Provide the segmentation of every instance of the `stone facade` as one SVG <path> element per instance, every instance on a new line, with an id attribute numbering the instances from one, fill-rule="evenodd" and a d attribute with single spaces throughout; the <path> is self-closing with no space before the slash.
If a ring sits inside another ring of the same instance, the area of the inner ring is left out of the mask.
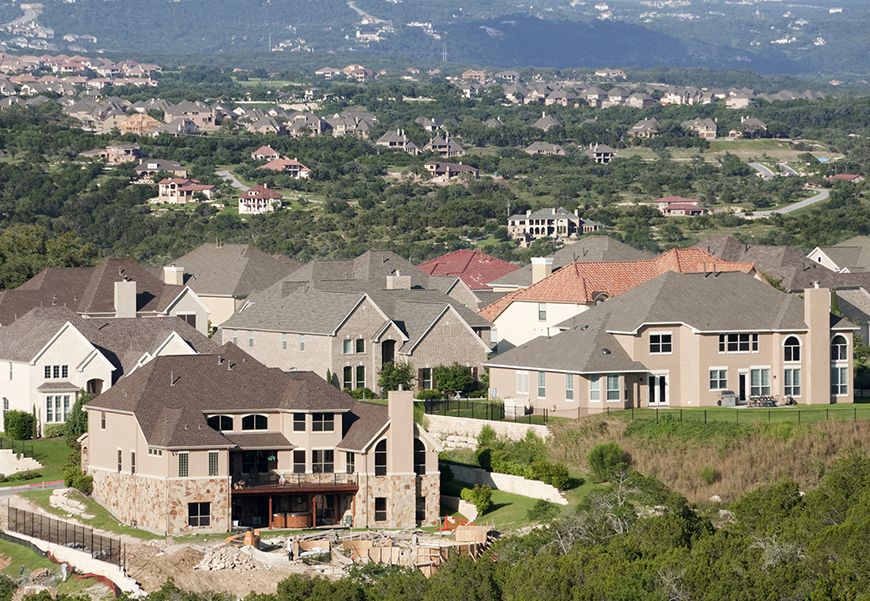
<path id="1" fill-rule="evenodd" d="M 360 489 L 355 500 L 354 527 L 395 528 L 405 527 L 409 524 L 417 523 L 422 526 L 438 525 L 440 509 L 440 473 L 418 476 L 414 475 L 360 476 Z M 386 498 L 386 520 L 376 520 L 376 503 L 378 498 Z M 425 498 L 425 520 L 419 521 L 416 516 L 416 503 L 418 498 Z"/>
<path id="2" fill-rule="evenodd" d="M 493 429 L 499 437 L 515 440 L 522 440 L 526 435 L 530 431 L 544 440 L 550 437 L 550 432 L 547 426 L 501 421 L 494 421 L 446 416 L 428 414 L 426 418 L 427 422 L 427 430 L 435 439 L 443 440 L 452 435 L 457 434 L 462 436 L 476 438 L 480 433 L 483 427 L 487 425 Z"/>

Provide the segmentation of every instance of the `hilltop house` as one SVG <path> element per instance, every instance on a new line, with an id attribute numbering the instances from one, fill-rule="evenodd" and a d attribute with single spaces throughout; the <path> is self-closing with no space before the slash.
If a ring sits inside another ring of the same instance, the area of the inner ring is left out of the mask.
<path id="1" fill-rule="evenodd" d="M 239 214 L 263 214 L 275 211 L 276 205 L 280 206 L 282 198 L 281 194 L 271 190 L 265 185 L 258 184 L 244 192 L 239 198 Z"/>
<path id="2" fill-rule="evenodd" d="M 124 522 L 172 534 L 228 531 L 234 527 L 306 528 L 340 524 L 354 527 L 407 528 L 438 523 L 440 497 L 436 442 L 414 422 L 411 393 L 390 393 L 389 406 L 357 401 L 310 372 L 287 372 L 268 368 L 233 345 L 225 345 L 210 355 L 156 358 L 86 406 L 89 430 L 82 443 L 82 466 L 94 479 L 93 497 Z"/>
<path id="3" fill-rule="evenodd" d="M 519 240 L 522 247 L 528 246 L 535 240 L 542 238 L 556 238 L 564 240 L 582 234 L 596 231 L 602 227 L 598 223 L 580 218 L 578 212 L 571 213 L 563 208 L 547 208 L 534 212 L 529 210 L 523 215 L 512 215 L 508 220 L 508 232 L 512 239 Z"/>

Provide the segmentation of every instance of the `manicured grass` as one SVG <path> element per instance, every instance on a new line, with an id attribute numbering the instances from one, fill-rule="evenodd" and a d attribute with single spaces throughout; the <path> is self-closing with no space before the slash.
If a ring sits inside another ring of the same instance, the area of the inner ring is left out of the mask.
<path id="1" fill-rule="evenodd" d="M 60 573 L 60 566 L 47 558 L 25 546 L 6 541 L 0 539 L 0 552 L 11 559 L 10 565 L 2 570 L 3 574 L 13 579 L 17 579 L 23 565 L 27 574 L 39 568 L 47 568 L 58 574 Z M 94 578 L 86 578 L 78 579 L 71 577 L 65 582 L 57 582 L 58 592 L 71 595 L 77 594 L 97 583 Z M 106 598 L 110 597 L 112 593 L 106 588 Z"/>
<path id="2" fill-rule="evenodd" d="M 808 406 L 803 405 L 763 408 L 737 407 L 681 408 L 665 408 L 661 409 L 645 408 L 630 410 L 608 411 L 609 416 L 639 420 L 643 419 L 652 420 L 660 419 L 665 416 L 681 421 L 746 423 L 767 422 L 818 423 L 828 421 L 870 420 L 870 404 L 859 403 L 855 404 Z"/>
<path id="3" fill-rule="evenodd" d="M 87 507 L 87 512 L 94 515 L 94 518 L 86 519 L 81 516 L 73 516 L 78 520 L 90 526 L 119 534 L 124 534 L 148 540 L 156 539 L 164 537 L 146 531 L 121 524 L 104 508 L 94 501 L 85 497 L 74 490 L 68 494 L 73 498 L 84 503 Z M 28 491 L 20 494 L 41 507 L 50 513 L 63 517 L 67 517 L 66 513 L 52 506 L 48 501 L 52 491 Z"/>
<path id="4" fill-rule="evenodd" d="M 37 471 L 42 475 L 31 480 L 0 483 L 0 487 L 18 486 L 22 485 L 63 480 L 63 467 L 66 462 L 71 450 L 63 439 L 39 439 L 32 441 L 25 441 L 26 446 L 33 445 L 33 457 L 44 466 Z"/>

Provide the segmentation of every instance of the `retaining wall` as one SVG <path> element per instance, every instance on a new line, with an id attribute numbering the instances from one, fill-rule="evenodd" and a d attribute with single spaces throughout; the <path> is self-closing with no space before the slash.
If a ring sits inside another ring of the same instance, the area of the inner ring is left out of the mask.
<path id="1" fill-rule="evenodd" d="M 507 421 L 496 421 L 428 414 L 426 418 L 428 425 L 427 431 L 440 440 L 446 439 L 448 435 L 453 434 L 476 438 L 482 429 L 484 425 L 489 425 L 499 437 L 515 440 L 524 439 L 528 430 L 543 439 L 550 438 L 550 433 L 548 427 L 543 425 L 526 424 Z"/>
<path id="2" fill-rule="evenodd" d="M 476 520 L 478 516 L 476 508 L 473 504 L 458 497 L 448 496 L 441 496 L 441 503 L 456 510 L 466 518 L 470 522 Z"/>
<path id="3" fill-rule="evenodd" d="M 562 505 L 567 505 L 569 501 L 554 487 L 539 481 L 525 479 L 519 476 L 488 472 L 482 469 L 459 465 L 450 463 L 455 480 L 472 484 L 487 485 L 494 489 L 527 497 L 545 500 Z"/>

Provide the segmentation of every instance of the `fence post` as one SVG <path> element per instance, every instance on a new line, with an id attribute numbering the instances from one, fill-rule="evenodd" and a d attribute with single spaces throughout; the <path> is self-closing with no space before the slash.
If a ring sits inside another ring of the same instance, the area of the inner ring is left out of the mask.
<path id="1" fill-rule="evenodd" d="M 736 423 L 740 424 L 739 423 L 739 411 L 735 411 L 736 419 Z"/>
<path id="2" fill-rule="evenodd" d="M 826 408 L 826 421 L 829 421 L 829 410 L 830 409 Z"/>
<path id="3" fill-rule="evenodd" d="M 659 409 L 657 408 L 655 410 L 656 420 L 658 423 L 659 419 Z"/>
<path id="4" fill-rule="evenodd" d="M 797 413 L 798 415 L 798 422 L 800 425 L 800 411 L 799 409 Z"/>
<path id="5" fill-rule="evenodd" d="M 707 412 L 708 411 L 704 410 L 704 420 L 705 426 L 707 423 Z"/>
<path id="6" fill-rule="evenodd" d="M 684 421 L 683 420 L 683 412 L 681 407 L 680 412 L 680 422 Z"/>

